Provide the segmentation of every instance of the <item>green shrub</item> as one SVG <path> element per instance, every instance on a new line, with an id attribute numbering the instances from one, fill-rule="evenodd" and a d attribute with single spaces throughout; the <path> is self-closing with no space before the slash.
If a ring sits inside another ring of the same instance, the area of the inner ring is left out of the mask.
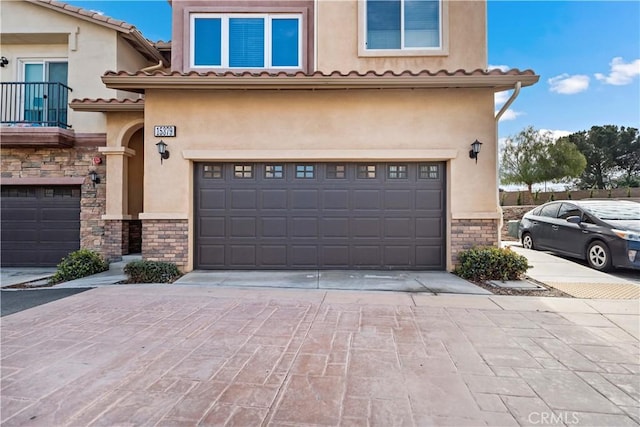
<path id="1" fill-rule="evenodd" d="M 167 262 L 142 260 L 143 261 L 134 261 L 127 264 L 124 269 L 125 274 L 127 274 L 129 283 L 171 283 L 180 277 L 182 274 L 175 264 Z"/>
<path id="2" fill-rule="evenodd" d="M 96 252 L 86 249 L 81 249 L 71 253 L 61 260 L 54 275 L 48 280 L 52 284 L 56 284 L 61 282 L 73 280 L 102 272 L 108 270 L 109 264 L 103 259 L 101 255 Z"/>
<path id="3" fill-rule="evenodd" d="M 475 247 L 468 250 L 461 251 L 458 255 L 458 260 L 459 264 L 455 269 L 453 273 L 463 278 L 474 281 L 501 280 L 518 280 L 530 267 L 526 258 L 514 252 L 508 248 L 486 247 Z"/>

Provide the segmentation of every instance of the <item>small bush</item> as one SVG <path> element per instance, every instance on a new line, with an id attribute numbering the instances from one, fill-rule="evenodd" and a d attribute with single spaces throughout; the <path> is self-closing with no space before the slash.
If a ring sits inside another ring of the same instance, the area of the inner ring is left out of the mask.
<path id="1" fill-rule="evenodd" d="M 539 199 L 540 194 L 540 190 L 536 190 L 536 192 L 534 194 L 534 202 L 536 202 L 536 205 Z"/>
<path id="2" fill-rule="evenodd" d="M 455 269 L 453 273 L 463 278 L 474 281 L 501 280 L 518 280 L 530 267 L 526 258 L 514 252 L 508 248 L 484 247 L 476 247 L 460 252 L 458 256 L 459 265 Z"/>
<path id="3" fill-rule="evenodd" d="M 84 277 L 105 271 L 109 269 L 109 264 L 103 259 L 101 255 L 96 252 L 86 249 L 81 249 L 71 253 L 61 260 L 54 275 L 49 280 L 50 284 L 55 284 Z"/>
<path id="4" fill-rule="evenodd" d="M 127 274 L 129 283 L 171 283 L 176 280 L 182 275 L 181 273 L 175 264 L 167 262 L 142 260 L 143 261 L 134 261 L 127 264 L 124 269 L 125 274 Z"/>
<path id="5" fill-rule="evenodd" d="M 549 199 L 549 201 L 555 201 L 555 195 L 553 191 L 551 191 Z"/>

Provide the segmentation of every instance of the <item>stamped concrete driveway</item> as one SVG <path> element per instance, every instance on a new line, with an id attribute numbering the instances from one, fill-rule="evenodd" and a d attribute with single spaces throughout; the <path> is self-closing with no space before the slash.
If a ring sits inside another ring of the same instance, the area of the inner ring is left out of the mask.
<path id="1" fill-rule="evenodd" d="M 331 426 L 344 425 L 415 426 L 442 425 L 600 425 L 637 426 L 640 422 L 640 360 L 637 301 L 606 301 L 498 296 L 474 296 L 287 289 L 244 289 L 161 285 L 102 287 L 2 318 L 2 425 L 81 426 L 147 425 L 168 426 L 215 425 Z"/>

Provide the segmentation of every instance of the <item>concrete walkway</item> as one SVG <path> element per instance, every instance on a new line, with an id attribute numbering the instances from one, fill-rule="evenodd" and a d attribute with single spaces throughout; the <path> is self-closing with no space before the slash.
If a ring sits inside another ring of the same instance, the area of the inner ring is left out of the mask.
<path id="1" fill-rule="evenodd" d="M 634 426 L 640 425 L 640 309 L 638 301 L 612 301 L 502 296 L 483 296 L 304 289 L 245 289 L 201 286 L 137 285 L 98 288 L 6 317 L 2 320 L 2 356 L 1 425 L 72 426 L 110 425 L 191 426 L 195 425 L 286 426 L 337 425 L 406 426 L 452 425 L 461 426 L 531 425 Z"/>

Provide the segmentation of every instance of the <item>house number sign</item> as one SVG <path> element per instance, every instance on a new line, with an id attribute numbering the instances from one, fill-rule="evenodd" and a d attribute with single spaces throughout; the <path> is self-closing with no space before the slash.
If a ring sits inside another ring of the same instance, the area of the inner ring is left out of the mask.
<path id="1" fill-rule="evenodd" d="M 154 137 L 175 137 L 176 135 L 176 126 L 162 125 L 157 125 L 155 126 L 154 127 Z"/>

